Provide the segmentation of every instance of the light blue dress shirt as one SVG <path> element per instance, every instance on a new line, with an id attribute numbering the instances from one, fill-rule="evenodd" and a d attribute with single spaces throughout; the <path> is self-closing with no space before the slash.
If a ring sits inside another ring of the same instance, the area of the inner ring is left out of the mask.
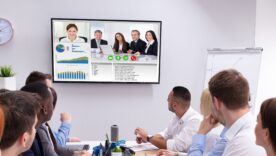
<path id="1" fill-rule="evenodd" d="M 199 134 L 195 134 L 197 135 L 194 135 L 192 140 L 192 144 L 189 150 L 188 155 L 189 156 L 202 156 L 204 152 L 205 146 L 206 135 Z M 214 146 L 214 147 L 208 154 L 208 156 L 221 156 L 223 153 L 226 146 L 227 140 L 225 136 L 225 134 L 227 130 L 227 128 L 224 128 L 220 135 L 220 139 L 218 140 Z"/>
<path id="2" fill-rule="evenodd" d="M 62 122 L 62 123 L 59 128 L 57 132 L 54 132 L 54 136 L 58 145 L 63 146 L 64 146 L 67 144 L 65 143 L 69 141 L 69 134 L 71 126 L 71 124 L 70 123 Z"/>

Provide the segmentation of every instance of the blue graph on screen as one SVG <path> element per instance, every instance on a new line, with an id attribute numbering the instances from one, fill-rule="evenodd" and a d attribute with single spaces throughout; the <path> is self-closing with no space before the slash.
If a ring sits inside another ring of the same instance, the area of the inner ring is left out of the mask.
<path id="1" fill-rule="evenodd" d="M 57 78 L 60 79 L 76 80 L 83 80 L 87 79 L 87 74 L 85 72 L 79 71 L 66 71 L 64 72 L 58 72 L 57 74 Z"/>

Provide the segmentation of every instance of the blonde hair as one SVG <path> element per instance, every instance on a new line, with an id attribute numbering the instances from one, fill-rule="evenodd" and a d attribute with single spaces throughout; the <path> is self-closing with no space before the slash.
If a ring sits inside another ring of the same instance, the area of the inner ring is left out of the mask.
<path id="1" fill-rule="evenodd" d="M 201 114 L 205 117 L 210 114 L 211 114 L 211 112 L 212 98 L 209 90 L 210 89 L 204 89 L 201 95 L 200 104 L 200 108 Z"/>

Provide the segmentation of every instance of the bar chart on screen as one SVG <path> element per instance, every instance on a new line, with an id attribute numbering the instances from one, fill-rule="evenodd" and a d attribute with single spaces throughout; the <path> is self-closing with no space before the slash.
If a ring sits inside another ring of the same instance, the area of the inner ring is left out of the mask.
<path id="1" fill-rule="evenodd" d="M 57 73 L 57 77 L 58 79 L 67 80 L 84 80 L 88 79 L 88 73 L 86 73 L 82 71 L 65 71 L 63 72 L 59 72 Z"/>

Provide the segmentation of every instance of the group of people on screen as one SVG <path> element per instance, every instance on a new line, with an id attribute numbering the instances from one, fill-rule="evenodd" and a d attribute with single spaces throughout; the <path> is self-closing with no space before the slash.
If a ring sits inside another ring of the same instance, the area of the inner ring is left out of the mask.
<path id="1" fill-rule="evenodd" d="M 191 103 L 192 96 L 188 88 L 181 86 L 174 87 L 169 93 L 167 98 L 168 110 L 174 114 L 171 121 L 165 129 L 159 133 L 151 135 L 145 128 L 137 127 L 134 132 L 138 144 L 145 143 L 150 143 L 159 148 L 157 156 L 200 156 L 204 155 L 213 156 L 276 156 L 276 121 L 276 97 L 269 98 L 262 103 L 257 118 L 252 115 L 249 104 L 250 97 L 249 85 L 247 79 L 239 72 L 233 69 L 229 69 L 218 72 L 210 79 L 207 89 L 203 90 L 200 101 L 200 114 L 193 108 L 194 104 Z M 50 121 L 57 103 L 57 93 L 53 87 L 51 81 L 51 75 L 36 71 L 34 71 L 27 77 L 25 85 L 18 91 L 0 90 L 0 156 L 87 156 L 92 155 L 86 151 L 69 149 L 65 146 L 66 142 L 75 141 L 81 141 L 77 137 L 69 137 L 71 125 L 71 116 L 66 113 L 61 113 L 61 124 L 58 130 L 54 131 L 48 122 Z"/>
<path id="2" fill-rule="evenodd" d="M 126 41 L 124 36 L 123 33 L 117 32 L 114 37 L 114 43 L 113 48 L 112 46 L 114 52 L 125 53 L 139 55 L 152 55 L 157 56 L 158 52 L 158 41 L 155 32 L 151 30 L 148 30 L 145 34 L 145 36 L 146 42 L 141 39 L 140 38 L 140 32 L 137 30 L 132 30 L 131 33 L 132 40 L 130 43 Z M 83 43 L 87 42 L 87 38 L 82 36 L 78 36 L 78 28 L 76 24 L 68 24 L 66 28 L 67 33 L 67 37 L 60 37 L 59 40 L 60 42 L 79 43 Z M 108 41 L 102 39 L 102 31 L 100 30 L 95 30 L 94 33 L 94 37 L 91 41 L 91 48 L 100 48 L 101 45 L 108 45 Z"/>

